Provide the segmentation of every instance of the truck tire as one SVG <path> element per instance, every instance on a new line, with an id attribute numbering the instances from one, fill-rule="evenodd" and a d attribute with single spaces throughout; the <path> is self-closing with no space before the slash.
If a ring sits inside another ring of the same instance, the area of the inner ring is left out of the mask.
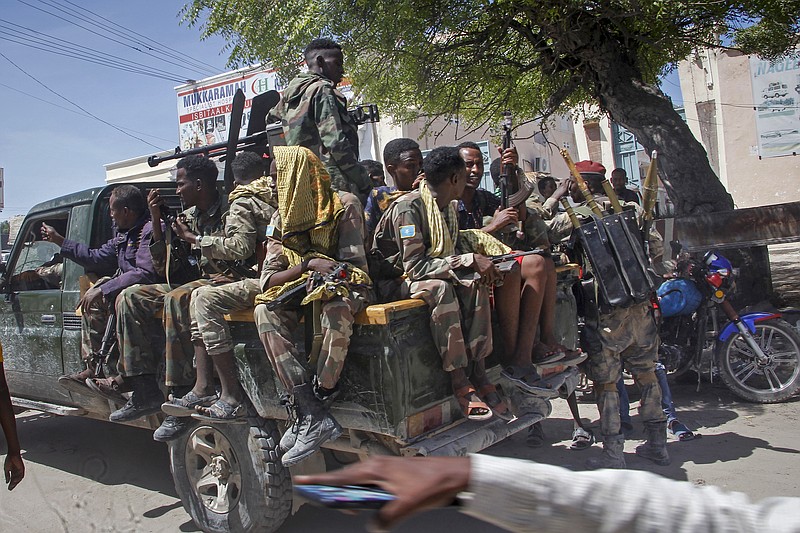
<path id="1" fill-rule="evenodd" d="M 169 443 L 170 464 L 176 490 L 186 511 L 201 530 L 210 533 L 240 533 L 273 532 L 282 525 L 292 509 L 292 484 L 289 470 L 281 464 L 278 448 L 279 434 L 275 422 L 258 417 L 251 408 L 248 414 L 248 424 L 217 424 L 197 423 L 177 439 Z"/>
<path id="2" fill-rule="evenodd" d="M 739 334 L 731 335 L 720 345 L 718 353 L 718 363 L 722 380 L 731 391 L 742 399 L 757 403 L 777 403 L 788 399 L 800 391 L 800 337 L 790 325 L 781 319 L 770 319 L 755 324 L 754 338 L 769 360 L 764 364 L 759 364 L 750 348 Z"/>

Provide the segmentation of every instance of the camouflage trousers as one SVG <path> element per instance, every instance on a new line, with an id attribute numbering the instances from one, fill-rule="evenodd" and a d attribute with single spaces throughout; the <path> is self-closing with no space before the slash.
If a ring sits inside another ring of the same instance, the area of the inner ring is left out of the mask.
<path id="1" fill-rule="evenodd" d="M 601 353 L 590 354 L 586 374 L 593 380 L 600 414 L 601 431 L 604 436 L 618 435 L 621 431 L 619 394 L 615 386 L 621 375 L 623 365 L 632 375 L 641 392 L 639 414 L 644 424 L 664 421 L 665 417 L 661 407 L 661 391 L 654 372 L 658 356 L 659 337 L 649 302 L 643 302 L 628 308 L 616 309 L 607 314 L 601 314 L 599 321 L 599 332 L 602 345 Z"/>
<path id="2" fill-rule="evenodd" d="M 93 353 L 99 352 L 102 342 L 110 312 L 109 306 L 102 302 L 101 304 L 92 306 L 87 312 L 83 312 L 81 318 L 82 325 L 81 332 L 81 353 L 83 361 L 88 361 L 91 357 Z"/>
<path id="3" fill-rule="evenodd" d="M 292 333 L 296 329 L 304 311 L 298 306 L 289 305 L 270 311 L 262 304 L 255 307 L 254 318 L 267 355 L 281 382 L 288 392 L 295 386 L 310 382 L 311 377 L 305 365 L 301 363 L 299 351 L 292 341 Z M 336 297 L 322 304 L 321 315 L 322 345 L 315 371 L 318 383 L 325 389 L 335 388 L 344 365 L 348 350 L 355 317 L 366 305 L 366 300 L 354 293 L 349 297 Z"/>
<path id="4" fill-rule="evenodd" d="M 209 279 L 199 279 L 174 288 L 167 284 L 137 285 L 124 289 L 117 301 L 118 318 L 117 330 L 120 353 L 120 373 L 125 377 L 157 373 L 163 351 L 165 362 L 165 380 L 167 386 L 192 386 L 196 379 L 193 365 L 194 349 L 192 343 L 192 331 L 198 327 L 190 318 L 189 303 L 193 290 L 215 283 Z"/>
<path id="5" fill-rule="evenodd" d="M 257 279 L 246 279 L 218 286 L 204 286 L 196 289 L 192 295 L 190 305 L 190 314 L 192 323 L 198 326 L 191 331 L 191 339 L 194 344 L 201 342 L 205 345 L 208 354 L 212 356 L 232 351 L 234 347 L 228 323 L 223 316 L 228 313 L 252 308 L 255 297 L 262 292 Z"/>
<path id="6" fill-rule="evenodd" d="M 491 310 L 488 288 L 476 282 L 467 285 L 447 280 L 431 279 L 411 282 L 405 281 L 402 290 L 403 296 L 424 300 L 431 310 L 431 333 L 442 358 L 444 371 L 449 372 L 457 368 L 465 368 L 470 361 L 480 360 L 491 354 L 493 346 L 492 341 Z"/>

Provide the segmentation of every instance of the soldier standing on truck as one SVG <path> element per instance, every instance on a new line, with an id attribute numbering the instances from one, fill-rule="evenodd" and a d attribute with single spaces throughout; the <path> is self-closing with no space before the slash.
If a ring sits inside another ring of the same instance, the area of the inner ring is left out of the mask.
<path id="1" fill-rule="evenodd" d="M 214 256 L 224 255 L 226 249 L 237 248 L 252 249 L 253 266 L 248 273 L 250 277 L 222 285 L 206 285 L 195 290 L 190 300 L 190 314 L 192 322 L 198 324 L 192 331 L 197 377 L 193 388 L 183 397 L 174 397 L 162 405 L 162 410 L 168 415 L 154 435 L 154 439 L 163 442 L 176 438 L 187 424 L 189 416 L 215 422 L 227 422 L 241 419 L 245 414 L 244 395 L 238 380 L 230 329 L 224 315 L 232 312 L 252 308 L 255 297 L 261 292 L 256 270 L 257 248 L 264 243 L 266 229 L 277 205 L 277 198 L 270 183 L 275 178 L 265 176 L 265 159 L 251 152 L 240 152 L 232 163 L 236 186 L 229 196 L 230 208 L 225 220 L 225 236 L 209 236 L 206 241 Z M 221 394 L 217 400 L 213 379 L 214 369 L 221 382 Z"/>
<path id="2" fill-rule="evenodd" d="M 346 98 L 335 88 L 343 79 L 343 55 L 341 46 L 330 39 L 315 39 L 306 47 L 304 54 L 308 71 L 300 74 L 291 81 L 283 94 L 282 115 L 283 129 L 287 146 L 303 146 L 308 148 L 324 161 L 334 190 L 354 193 L 364 203 L 373 185 L 365 168 L 359 164 L 357 126 L 348 113 Z"/>
<path id="3" fill-rule="evenodd" d="M 281 437 L 282 463 L 287 467 L 299 463 L 317 451 L 324 442 L 337 439 L 343 430 L 330 413 L 330 407 L 339 390 L 338 383 L 345 362 L 356 315 L 370 302 L 370 284 L 364 246 L 364 226 L 362 206 L 353 194 L 332 190 L 328 174 L 321 162 L 310 150 L 302 147 L 274 147 L 277 168 L 278 208 L 267 230 L 267 253 L 261 275 L 261 284 L 266 293 L 257 297 L 254 316 L 263 345 L 276 374 L 290 396 L 289 406 L 293 411 L 293 424 Z M 293 341 L 293 332 L 300 320 L 303 310 L 298 301 L 289 301 L 272 310 L 267 305 L 295 286 L 306 285 L 317 276 L 327 277 L 323 285 L 308 293 L 315 314 L 320 316 L 321 341 L 310 353 L 310 369 L 301 363 L 299 352 Z M 327 279 L 344 264 L 344 278 Z"/>
<path id="4" fill-rule="evenodd" d="M 636 448 L 636 453 L 660 465 L 670 464 L 666 445 L 666 418 L 661 408 L 661 393 L 655 373 L 659 341 L 650 301 L 643 301 L 627 307 L 617 307 L 602 311 L 591 294 L 584 310 L 586 323 L 582 337 L 584 346 L 589 354 L 587 374 L 594 383 L 600 419 L 603 448 L 603 456 L 587 460 L 588 468 L 627 468 L 623 452 L 625 438 L 622 432 L 617 385 L 623 365 L 630 371 L 641 390 L 640 415 L 645 426 L 647 441 Z M 605 174 L 604 166 L 594 161 L 580 161 L 575 166 L 591 191 L 602 191 L 601 183 Z M 565 238 L 572 233 L 573 225 L 566 213 L 559 213 L 551 222 L 551 236 L 556 239 Z M 585 200 L 576 182 L 570 182 L 569 192 L 574 201 L 583 207 L 576 208 L 576 214 L 591 216 L 583 205 Z M 608 207 L 608 198 L 595 196 L 597 202 Z M 651 234 L 651 250 L 658 248 Z M 626 207 L 636 209 L 638 205 L 625 203 Z M 563 194 L 564 189 L 560 188 L 555 195 Z"/>
<path id="5" fill-rule="evenodd" d="M 93 356 L 99 352 L 111 308 L 122 290 L 135 285 L 163 282 L 163 277 L 157 273 L 149 247 L 153 232 L 153 224 L 150 218 L 143 193 L 134 185 L 120 185 L 112 191 L 109 201 L 110 215 L 116 228 L 116 235 L 99 248 L 91 249 L 84 244 L 64 238 L 51 226 L 42 223 L 42 235 L 44 239 L 61 246 L 61 255 L 86 268 L 111 271 L 118 270 L 113 276 L 102 278 L 85 292 L 80 301 L 82 324 L 82 358 L 88 367 L 77 374 L 62 376 L 58 380 L 61 385 L 69 390 L 86 394 L 91 392 L 85 381 L 96 376 L 96 365 L 103 362 L 93 360 Z M 130 389 L 116 377 L 110 396 L 122 399 L 119 393 Z"/>

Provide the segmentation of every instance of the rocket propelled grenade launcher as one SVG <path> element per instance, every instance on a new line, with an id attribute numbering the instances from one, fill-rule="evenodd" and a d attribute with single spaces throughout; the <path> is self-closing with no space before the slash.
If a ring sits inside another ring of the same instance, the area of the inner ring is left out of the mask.
<path id="1" fill-rule="evenodd" d="M 650 163 L 648 167 L 643 187 L 643 202 L 644 216 L 646 221 L 652 221 L 654 209 L 657 199 L 658 186 L 657 163 L 657 158 L 658 154 L 656 150 L 653 150 Z"/>
<path id="2" fill-rule="evenodd" d="M 587 203 L 587 205 L 596 216 L 602 218 L 603 216 L 602 210 L 600 209 L 586 183 L 578 171 L 569 153 L 566 149 L 561 149 L 560 152 L 568 167 L 573 178 L 576 182 Z"/>

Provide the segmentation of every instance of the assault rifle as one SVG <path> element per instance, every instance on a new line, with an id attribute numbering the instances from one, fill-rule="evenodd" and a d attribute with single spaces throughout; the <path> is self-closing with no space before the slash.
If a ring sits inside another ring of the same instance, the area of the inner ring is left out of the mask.
<path id="1" fill-rule="evenodd" d="M 338 264 L 332 272 L 324 276 L 316 271 L 312 271 L 305 283 L 299 285 L 285 292 L 273 300 L 266 304 L 267 310 L 274 310 L 296 299 L 304 297 L 309 291 L 311 291 L 327 282 L 346 281 L 349 277 L 349 272 L 350 266 L 343 262 Z"/>
<path id="2" fill-rule="evenodd" d="M 548 251 L 540 248 L 536 248 L 536 249 L 528 251 L 517 252 L 513 252 L 506 254 L 495 256 L 491 256 L 491 259 L 494 264 L 498 264 L 513 260 L 519 257 L 522 257 L 530 255 L 546 255 Z"/>

